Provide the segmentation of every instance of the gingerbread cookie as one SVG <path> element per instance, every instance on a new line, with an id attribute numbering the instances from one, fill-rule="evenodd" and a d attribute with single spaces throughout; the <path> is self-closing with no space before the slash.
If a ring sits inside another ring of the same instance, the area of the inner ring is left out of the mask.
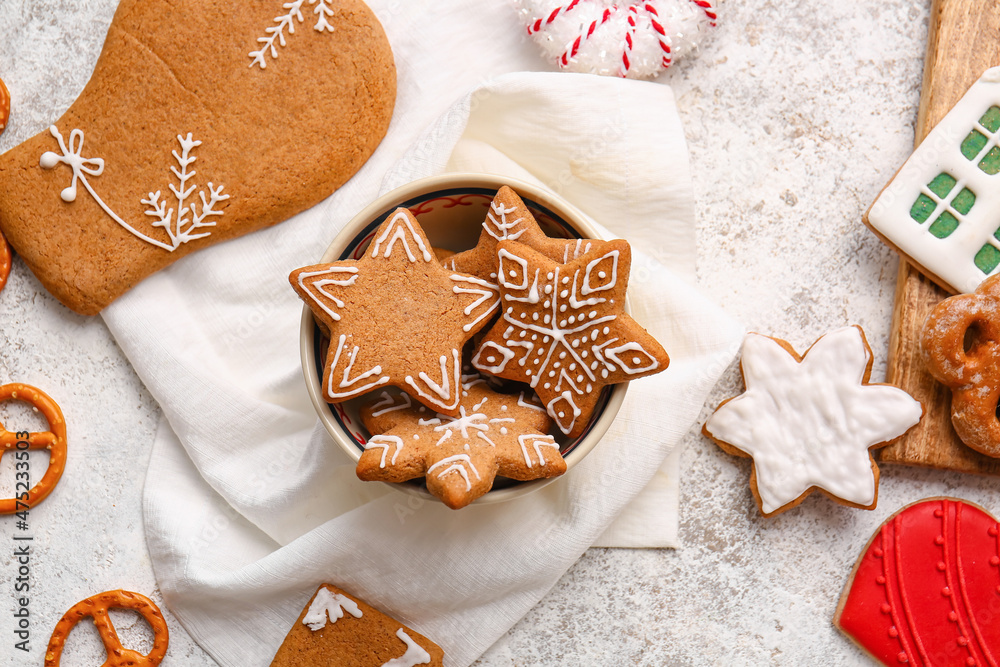
<path id="1" fill-rule="evenodd" d="M 391 51 L 378 21 L 362 0 L 316 0 L 287 2 L 272 0 L 242 3 L 239 11 L 221 0 L 123 0 L 118 8 L 92 78 L 71 108 L 49 128 L 0 157 L 0 226 L 14 248 L 47 289 L 75 312 L 95 314 L 144 277 L 199 249 L 279 222 L 325 199 L 361 167 L 387 130 L 395 98 L 395 74 Z"/>
<path id="2" fill-rule="evenodd" d="M 271 663 L 271 667 L 414 667 L 421 666 L 442 667 L 444 654 L 441 648 L 427 638 L 371 607 L 364 602 L 329 584 L 323 584 L 302 611 Z"/>
<path id="3" fill-rule="evenodd" d="M 997 406 L 1000 399 L 1000 275 L 988 278 L 971 294 L 950 297 L 938 304 L 927 319 L 922 334 L 922 348 L 926 365 L 931 375 L 952 390 L 952 422 L 956 432 L 964 444 L 988 456 L 1000 457 L 1000 421 L 997 416 Z"/>
<path id="4" fill-rule="evenodd" d="M 411 393 L 417 400 L 439 412 L 456 416 L 461 396 L 461 352 L 466 341 L 487 324 L 496 307 L 495 290 L 477 278 L 447 270 L 434 258 L 429 241 L 416 220 L 406 209 L 399 208 L 377 230 L 363 258 L 305 267 L 294 271 L 289 278 L 291 285 L 310 308 L 320 326 L 331 337 L 321 383 L 326 401 L 339 403 L 386 385 L 397 386 Z"/>
<path id="5" fill-rule="evenodd" d="M 876 505 L 879 472 L 869 450 L 887 444 L 917 424 L 922 415 L 922 405 L 902 390 L 890 385 L 869 384 L 873 356 L 860 326 L 840 328 L 821 337 L 802 357 L 786 341 L 752 333 L 744 339 L 741 369 L 747 390 L 739 396 L 724 401 L 704 425 L 703 432 L 729 454 L 753 458 L 750 485 L 761 514 L 769 517 L 796 506 L 815 489 L 844 505 L 872 510 Z"/>
<path id="6" fill-rule="evenodd" d="M 1000 604 L 1000 551 L 998 547 L 998 522 L 983 509 L 959 499 L 933 498 L 905 507 L 887 520 L 869 542 L 852 570 L 836 611 L 834 624 L 883 665 L 993 665 L 1000 654 L 1000 625 L 994 621 Z"/>
<path id="7" fill-rule="evenodd" d="M 507 240 L 497 243 L 499 284 L 502 296 L 501 317 L 485 337 L 472 362 L 478 370 L 530 384 L 562 432 L 577 438 L 586 428 L 604 386 L 636 379 L 664 370 L 670 361 L 662 346 L 624 311 L 631 260 L 630 245 L 622 240 L 601 243 L 600 247 L 564 265 L 520 243 Z"/>
<path id="8" fill-rule="evenodd" d="M 155 667 L 161 663 L 167 651 L 169 639 L 168 627 L 159 608 L 149 599 L 141 594 L 122 590 L 115 590 L 96 595 L 79 602 L 67 611 L 54 628 L 45 655 L 44 667 L 59 667 L 62 651 L 70 632 L 77 623 L 88 616 L 92 618 L 107 653 L 107 660 L 102 667 Z M 154 636 L 152 650 L 146 655 L 123 647 L 107 611 L 114 608 L 131 610 L 140 614 L 152 628 Z"/>
<path id="9" fill-rule="evenodd" d="M 566 464 L 561 455 L 559 446 L 547 432 L 552 423 L 542 406 L 523 393 L 507 395 L 494 392 L 478 374 L 462 377 L 462 395 L 458 417 L 437 414 L 412 401 L 408 395 L 383 392 L 360 410 L 363 423 L 375 435 L 369 439 L 357 467 L 358 477 L 364 480 L 398 482 L 425 476 L 428 490 L 453 509 L 464 507 L 490 490 L 497 475 L 523 481 L 557 476 L 566 472 Z"/>
<path id="10" fill-rule="evenodd" d="M 875 233 L 905 256 L 907 260 L 949 292 L 971 293 L 983 279 L 997 271 L 1000 266 L 1000 107 L 1000 67 L 988 69 L 928 135 L 887 185 L 865 215 L 864 221 Z"/>
<path id="11" fill-rule="evenodd" d="M 507 186 L 502 186 L 492 201 L 476 247 L 451 256 L 445 262 L 446 267 L 453 270 L 471 274 L 496 285 L 499 262 L 497 244 L 503 240 L 517 241 L 539 252 L 549 258 L 565 264 L 596 248 L 605 242 L 592 239 L 556 239 L 546 236 L 529 210 L 514 190 Z"/>

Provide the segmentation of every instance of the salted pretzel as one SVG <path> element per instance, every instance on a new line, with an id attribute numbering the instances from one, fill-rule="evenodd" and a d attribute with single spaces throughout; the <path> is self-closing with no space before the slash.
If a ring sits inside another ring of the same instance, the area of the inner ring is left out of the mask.
<path id="1" fill-rule="evenodd" d="M 3 234 L 0 231 L 0 292 L 5 286 L 11 269 L 12 259 L 12 255 L 10 246 Z"/>
<path id="2" fill-rule="evenodd" d="M 0 422 L 0 458 L 8 452 L 30 450 L 49 450 L 50 456 L 48 467 L 41 480 L 29 490 L 19 489 L 14 498 L 0 499 L 0 514 L 11 514 L 33 508 L 52 492 L 62 475 L 65 468 L 67 453 L 66 422 L 60 409 L 53 399 L 37 388 L 19 382 L 0 386 L 0 402 L 8 400 L 17 400 L 30 404 L 46 418 L 50 430 L 42 432 L 8 431 Z"/>
<path id="3" fill-rule="evenodd" d="M 1000 397 L 1000 274 L 986 279 L 973 293 L 950 297 L 937 305 L 925 323 L 922 336 L 922 347 L 927 368 L 933 377 L 952 390 L 952 422 L 959 437 L 967 446 L 991 457 L 1000 457 L 1000 421 L 997 414 Z"/>
<path id="4" fill-rule="evenodd" d="M 55 626 L 46 651 L 44 667 L 59 667 L 62 651 L 71 630 L 79 621 L 88 616 L 92 618 L 107 653 L 107 659 L 101 667 L 157 667 L 167 652 L 169 637 L 168 627 L 159 608 L 150 600 L 141 594 L 122 590 L 116 590 L 98 594 L 79 602 L 68 610 Z M 111 608 L 129 609 L 138 612 L 150 625 L 154 633 L 153 648 L 147 655 L 123 647 L 108 613 Z"/>

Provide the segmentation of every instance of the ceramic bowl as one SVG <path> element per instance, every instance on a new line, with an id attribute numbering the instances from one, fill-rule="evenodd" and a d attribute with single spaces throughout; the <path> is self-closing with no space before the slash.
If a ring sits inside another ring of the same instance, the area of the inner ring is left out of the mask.
<path id="1" fill-rule="evenodd" d="M 376 230 L 397 207 L 407 207 L 416 218 L 434 246 L 458 252 L 475 246 L 492 200 L 500 186 L 507 185 L 517 192 L 548 236 L 559 238 L 599 238 L 598 232 L 577 209 L 552 193 L 527 183 L 495 175 L 453 173 L 419 180 L 394 190 L 379 198 L 355 216 L 337 236 L 320 259 L 319 263 L 360 258 L 368 246 Z M 337 404 L 327 403 L 322 396 L 321 381 L 327 344 L 308 307 L 304 307 L 301 322 L 300 350 L 305 379 L 312 402 L 323 424 L 334 440 L 353 461 L 359 460 L 370 435 L 360 422 L 358 411 L 368 396 Z M 579 438 L 569 439 L 557 430 L 553 433 L 570 470 L 595 447 L 614 419 L 626 394 L 627 383 L 606 388 L 586 431 Z M 555 478 L 523 482 L 497 477 L 492 490 L 474 502 L 479 505 L 504 501 L 527 494 L 559 479 Z M 421 480 L 389 485 L 404 492 L 436 501 Z"/>

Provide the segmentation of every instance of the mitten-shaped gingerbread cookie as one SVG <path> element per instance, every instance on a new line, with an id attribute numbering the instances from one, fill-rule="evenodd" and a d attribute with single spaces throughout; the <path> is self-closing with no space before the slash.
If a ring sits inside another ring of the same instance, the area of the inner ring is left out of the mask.
<path id="1" fill-rule="evenodd" d="M 216 0 L 122 0 L 91 79 L 75 103 L 51 127 L 0 157 L 0 227 L 14 248 L 47 289 L 74 311 L 93 315 L 145 277 L 193 251 L 284 220 L 324 199 L 356 172 L 375 149 L 387 129 L 395 99 L 395 72 L 390 49 L 380 24 L 362 0 L 261 0 L 238 4 Z"/>

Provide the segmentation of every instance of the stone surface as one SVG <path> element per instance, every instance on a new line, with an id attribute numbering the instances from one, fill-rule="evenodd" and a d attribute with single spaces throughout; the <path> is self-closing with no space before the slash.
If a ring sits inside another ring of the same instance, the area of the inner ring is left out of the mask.
<path id="1" fill-rule="evenodd" d="M 726 0 L 720 28 L 699 57 L 682 61 L 659 80 L 674 87 L 690 145 L 699 217 L 699 284 L 706 294 L 753 330 L 786 338 L 801 350 L 831 328 L 855 322 L 865 328 L 876 356 L 873 381 L 884 376 L 897 259 L 860 224 L 860 214 L 910 151 L 920 85 L 929 0 L 818 0 L 808 3 Z M 695 430 L 684 443 L 680 551 L 590 550 L 560 581 L 544 600 L 482 657 L 477 667 L 544 665 L 860 664 L 865 656 L 830 625 L 838 596 L 856 556 L 881 522 L 900 506 L 934 494 L 956 495 L 1000 512 L 1000 482 L 994 479 L 884 466 L 878 508 L 871 512 L 848 509 L 815 494 L 793 511 L 767 521 L 758 515 L 748 485 L 749 461 L 728 457 Z M 17 259 L 10 283 L 0 298 L 0 381 L 32 382 L 58 399 L 69 417 L 69 471 L 56 492 L 29 517 L 32 537 L 31 653 L 11 651 L 14 521 L 0 518 L 0 667 L 40 664 L 49 631 L 66 608 L 95 592 L 125 586 L 159 599 L 142 532 L 141 483 L 159 411 L 98 319 L 75 317 L 49 297 Z M 40 130 L 72 102 L 90 74 L 116 0 L 8 0 L 0 4 L 0 77 L 13 82 L 13 117 L 0 145 L 4 151 Z M 214 665 L 164 608 L 173 637 L 165 665 L 197 667 Z M 74 665 L 100 664 L 96 633 L 83 626 L 70 639 Z M 716 389 L 702 415 L 742 389 L 735 365 Z M 150 639 L 142 623 L 124 616 L 120 629 L 125 641 L 140 649 Z M 11 463 L 0 465 L 0 492 L 12 488 Z"/>

